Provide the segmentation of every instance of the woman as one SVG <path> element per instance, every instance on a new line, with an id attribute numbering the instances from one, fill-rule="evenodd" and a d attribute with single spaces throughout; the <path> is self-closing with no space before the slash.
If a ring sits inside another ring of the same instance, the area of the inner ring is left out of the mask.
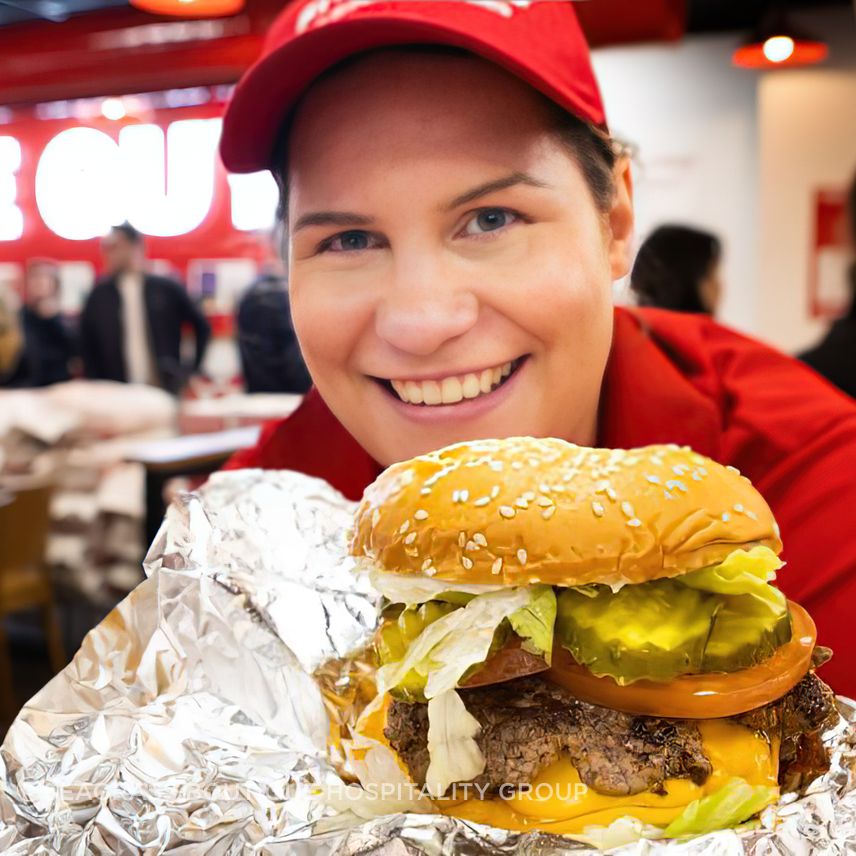
<path id="1" fill-rule="evenodd" d="M 680 225 L 666 225 L 655 229 L 641 245 L 632 269 L 630 285 L 639 305 L 684 312 L 716 314 L 721 294 L 720 270 L 722 251 L 720 240 L 711 233 Z"/>
<path id="2" fill-rule="evenodd" d="M 518 435 L 557 436 L 582 444 L 626 447 L 657 442 L 683 443 L 749 474 L 778 515 L 789 563 L 779 583 L 817 617 L 822 641 L 840 651 L 823 675 L 838 691 L 856 693 L 848 649 L 856 608 L 856 546 L 848 531 L 856 496 L 856 407 L 793 360 L 705 319 L 657 310 L 613 310 L 609 298 L 612 280 L 627 274 L 633 225 L 632 188 L 628 159 L 609 142 L 602 105 L 572 3 L 523 0 L 386 2 L 374 0 L 304 0 L 290 4 L 272 29 L 264 56 L 240 83 L 226 117 L 221 151 L 227 167 L 241 172 L 272 168 L 282 188 L 293 320 L 315 388 L 290 420 L 267 427 L 257 447 L 234 458 L 231 467 L 291 468 L 324 478 L 353 498 L 389 463 L 465 438 Z"/>

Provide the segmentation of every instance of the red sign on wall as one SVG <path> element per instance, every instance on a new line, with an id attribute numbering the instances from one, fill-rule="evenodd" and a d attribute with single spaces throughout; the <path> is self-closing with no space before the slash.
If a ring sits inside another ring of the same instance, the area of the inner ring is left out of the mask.
<path id="1" fill-rule="evenodd" d="M 848 308 L 851 297 L 848 282 L 848 268 L 852 262 L 848 245 L 847 228 L 847 193 L 842 189 L 816 191 L 814 209 L 814 243 L 811 254 L 809 280 L 809 304 L 811 317 L 830 319 L 838 317 Z"/>
<path id="2" fill-rule="evenodd" d="M 276 189 L 269 173 L 228 177 L 217 154 L 221 117 L 228 91 L 226 87 L 199 87 L 135 96 L 44 104 L 12 111 L 5 108 L 0 126 L 0 268 L 7 279 L 34 257 L 58 260 L 64 273 L 67 308 L 77 305 L 86 281 L 101 272 L 99 241 L 112 224 L 127 220 L 147 236 L 147 254 L 156 269 L 171 272 L 188 282 L 191 291 L 216 299 L 229 309 L 232 291 L 252 278 L 257 263 L 266 256 L 265 237 L 273 224 L 276 202 Z"/>

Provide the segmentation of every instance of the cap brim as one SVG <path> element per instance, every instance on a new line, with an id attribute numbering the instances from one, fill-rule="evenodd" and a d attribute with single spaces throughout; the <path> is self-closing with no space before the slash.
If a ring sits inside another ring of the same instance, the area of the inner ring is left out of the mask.
<path id="1" fill-rule="evenodd" d="M 436 44 L 462 48 L 493 62 L 519 77 L 569 111 L 579 114 L 581 105 L 568 102 L 567 94 L 542 75 L 493 42 L 479 39 L 469 21 L 459 26 L 397 17 L 374 16 L 369 18 L 336 22 L 296 37 L 257 62 L 246 74 L 237 86 L 226 112 L 220 144 L 221 157 L 227 169 L 236 173 L 249 173 L 271 168 L 277 135 L 285 120 L 303 94 L 321 74 L 350 56 L 375 48 L 409 44 Z M 603 117 L 590 117 L 597 124 L 603 124 Z"/>

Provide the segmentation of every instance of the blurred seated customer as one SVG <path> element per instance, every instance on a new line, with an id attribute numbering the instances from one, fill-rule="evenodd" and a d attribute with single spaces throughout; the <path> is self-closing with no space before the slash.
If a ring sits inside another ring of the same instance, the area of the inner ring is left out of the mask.
<path id="1" fill-rule="evenodd" d="M 662 308 L 677 311 L 715 315 L 719 304 L 721 293 L 720 267 L 722 252 L 720 240 L 711 233 L 680 225 L 664 225 L 652 232 L 639 249 L 631 274 L 630 288 L 636 296 L 639 305 Z"/>
<path id="2" fill-rule="evenodd" d="M 74 356 L 74 339 L 66 321 L 60 313 L 59 298 L 60 281 L 58 265 L 48 260 L 33 260 L 27 268 L 24 290 L 24 304 L 21 310 L 21 323 L 24 339 L 24 386 L 41 387 L 70 380 L 69 364 Z"/>
<path id="3" fill-rule="evenodd" d="M 11 303 L 8 295 L 0 287 L 0 387 L 15 387 L 23 385 L 26 371 L 23 358 L 24 348 L 24 340 L 18 315 Z"/>
<path id="4" fill-rule="evenodd" d="M 236 330 L 245 388 L 248 393 L 305 393 L 311 387 L 311 380 L 303 359 L 292 323 L 285 267 L 277 251 L 275 237 L 264 241 L 269 253 L 262 267 L 261 275 L 250 285 L 240 301 L 236 313 Z"/>
<path id="5" fill-rule="evenodd" d="M 824 338 L 814 347 L 798 357 L 850 396 L 856 397 L 856 175 L 849 191 L 847 208 L 848 230 L 850 249 L 854 259 L 849 268 L 848 274 L 851 297 L 849 309 L 842 317 L 833 323 Z"/>
<path id="6" fill-rule="evenodd" d="M 210 325 L 200 309 L 193 303 L 182 284 L 174 280 L 145 272 L 145 246 L 143 235 L 130 224 L 124 223 L 111 229 L 101 244 L 106 275 L 95 284 L 82 311 L 80 336 L 85 375 L 89 378 L 155 385 L 173 393 L 179 393 L 190 375 L 200 368 L 210 336 Z M 190 367 L 181 363 L 181 333 L 183 324 L 191 324 L 195 335 L 195 359 Z"/>

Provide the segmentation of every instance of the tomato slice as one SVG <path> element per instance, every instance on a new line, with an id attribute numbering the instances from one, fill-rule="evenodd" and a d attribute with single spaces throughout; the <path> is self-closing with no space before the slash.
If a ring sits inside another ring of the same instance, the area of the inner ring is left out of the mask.
<path id="1" fill-rule="evenodd" d="M 545 672 L 549 667 L 545 660 L 539 656 L 523 649 L 520 637 L 512 634 L 508 642 L 492 656 L 473 674 L 459 686 L 469 688 L 499 683 L 534 674 Z"/>
<path id="2" fill-rule="evenodd" d="M 809 614 L 799 605 L 789 601 L 792 624 L 792 638 L 765 661 L 755 666 L 732 673 L 712 673 L 681 676 L 665 683 L 641 679 L 626 686 L 619 685 L 610 676 L 598 677 L 576 662 L 570 653 L 560 645 L 555 645 L 550 669 L 544 674 L 545 678 L 569 690 L 580 700 L 630 713 L 672 718 L 707 719 L 726 717 L 753 710 L 781 697 L 793 688 L 810 669 L 812 652 L 816 642 L 816 627 Z"/>

